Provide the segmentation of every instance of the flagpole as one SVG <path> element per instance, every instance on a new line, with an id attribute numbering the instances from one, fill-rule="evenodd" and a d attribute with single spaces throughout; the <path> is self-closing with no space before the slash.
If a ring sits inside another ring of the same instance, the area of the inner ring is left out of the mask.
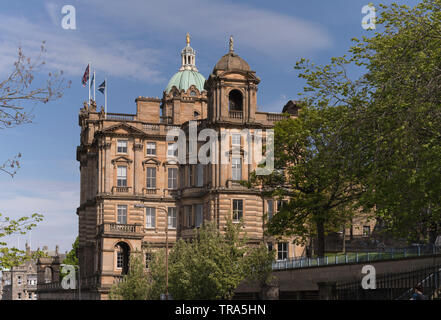
<path id="1" fill-rule="evenodd" d="M 107 116 L 107 89 L 108 85 L 107 82 L 107 78 L 105 78 L 105 119 Z"/>
<path id="2" fill-rule="evenodd" d="M 90 106 L 91 101 L 90 86 L 91 70 L 91 62 L 89 62 L 88 69 L 89 69 L 88 84 L 88 90 L 89 98 L 88 102 Z"/>
<path id="3" fill-rule="evenodd" d="M 94 74 L 93 81 L 94 79 L 93 86 L 93 92 L 94 100 L 96 103 L 96 90 L 95 85 L 96 81 L 95 76 L 95 72 L 94 70 Z"/>

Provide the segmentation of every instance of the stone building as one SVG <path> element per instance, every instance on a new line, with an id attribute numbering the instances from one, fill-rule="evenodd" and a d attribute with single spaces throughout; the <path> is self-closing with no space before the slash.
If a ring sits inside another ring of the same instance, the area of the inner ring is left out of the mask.
<path id="1" fill-rule="evenodd" d="M 13 267 L 10 269 L 2 272 L 1 286 L 2 290 L 1 299 L 6 300 L 38 300 L 37 285 L 37 263 L 36 259 L 31 259 L 19 266 Z M 44 246 L 42 250 L 48 257 L 56 257 L 59 259 L 64 260 L 65 254 L 58 253 L 58 245 L 55 251 L 49 251 L 47 246 Z M 33 253 L 27 243 L 26 245 L 26 251 L 27 255 L 32 255 Z"/>
<path id="2" fill-rule="evenodd" d="M 80 205 L 77 210 L 79 221 L 79 255 L 82 279 L 88 283 L 82 286 L 84 299 L 105 299 L 111 286 L 127 272 L 130 252 L 143 251 L 149 259 L 148 251 L 165 247 L 167 239 L 171 246 L 178 238 L 190 238 L 204 222 L 215 221 L 221 231 L 230 218 L 234 223 L 241 221 L 251 245 L 264 242 L 276 249 L 278 259 L 285 259 L 304 255 L 304 248 L 295 246 L 290 239 L 279 241 L 264 238 L 265 217 L 273 215 L 282 203 L 271 199 L 263 199 L 258 189 L 249 189 L 239 184 L 238 180 L 247 180 L 248 176 L 257 166 L 257 162 L 247 157 L 256 150 L 248 148 L 248 141 L 242 130 L 246 128 L 252 136 L 260 136 L 265 141 L 265 132 L 286 116 L 296 116 L 298 108 L 292 100 L 286 107 L 287 114 L 262 112 L 257 109 L 257 93 L 260 80 L 245 60 L 235 53 L 231 38 L 229 51 L 217 61 L 207 80 L 198 72 L 195 61 L 196 55 L 187 35 L 187 44 L 181 53 L 181 67 L 169 82 L 161 98 L 141 97 L 136 98 L 136 114 L 105 113 L 102 109 L 98 111 L 94 102 L 84 105 L 79 114 L 79 124 L 81 128 L 81 142 L 77 150 L 77 159 L 80 163 L 81 179 Z M 221 143 L 216 144 L 215 148 L 205 153 L 213 161 L 203 164 L 193 158 L 204 145 L 204 129 L 211 129 L 216 135 L 215 139 L 227 141 L 226 151 L 221 148 Z M 179 128 L 185 133 L 185 145 L 167 138 L 167 133 L 176 133 Z M 186 163 L 182 163 L 181 152 L 185 153 Z M 228 158 L 228 163 L 221 162 L 221 157 Z M 199 141 L 190 134 L 199 136 Z"/>

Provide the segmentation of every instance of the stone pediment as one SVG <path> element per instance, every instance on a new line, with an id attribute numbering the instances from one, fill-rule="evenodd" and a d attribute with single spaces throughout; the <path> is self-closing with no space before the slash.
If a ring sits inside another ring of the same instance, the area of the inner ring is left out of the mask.
<path id="1" fill-rule="evenodd" d="M 114 166 L 119 163 L 119 164 L 124 163 L 128 164 L 129 165 L 134 161 L 125 156 L 120 156 L 118 157 L 117 157 L 111 160 L 111 162 Z"/>
<path id="2" fill-rule="evenodd" d="M 126 123 L 120 123 L 106 128 L 100 131 L 101 134 L 105 134 L 106 135 L 110 134 L 123 135 L 145 135 L 145 133 L 141 130 Z"/>
<path id="3" fill-rule="evenodd" d="M 152 157 L 150 157 L 146 159 L 142 162 L 144 168 L 147 165 L 152 165 L 159 166 L 161 162 L 156 158 Z"/>

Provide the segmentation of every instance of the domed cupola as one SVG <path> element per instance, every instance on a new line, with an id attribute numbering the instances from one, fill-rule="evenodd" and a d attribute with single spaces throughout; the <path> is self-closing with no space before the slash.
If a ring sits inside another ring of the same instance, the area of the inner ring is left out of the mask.
<path id="1" fill-rule="evenodd" d="M 199 73 L 196 67 L 195 63 L 196 53 L 194 49 L 190 45 L 190 36 L 187 32 L 186 39 L 187 44 L 181 52 L 181 62 L 182 64 L 179 70 L 170 80 L 165 90 L 166 94 L 170 93 L 170 92 L 174 86 L 180 91 L 182 90 L 187 91 L 193 84 L 201 93 L 204 89 L 204 85 L 205 79 L 203 75 Z"/>

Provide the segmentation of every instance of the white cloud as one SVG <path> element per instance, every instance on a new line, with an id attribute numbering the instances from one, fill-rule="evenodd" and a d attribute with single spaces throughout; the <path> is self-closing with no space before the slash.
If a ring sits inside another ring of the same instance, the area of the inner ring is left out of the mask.
<path id="1" fill-rule="evenodd" d="M 110 3 L 104 0 L 97 0 L 89 3 L 97 7 L 99 13 L 118 20 L 120 24 L 124 23 L 138 29 L 157 30 L 166 37 L 175 40 L 177 35 L 183 40 L 184 34 L 188 31 L 197 38 L 219 43 L 226 47 L 226 41 L 231 33 L 235 36 L 237 47 L 244 47 L 276 57 L 302 53 L 314 50 L 328 48 L 331 44 L 331 37 L 325 29 L 315 24 L 294 16 L 297 12 L 283 14 L 273 11 L 256 8 L 249 5 L 218 1 L 196 0 L 164 0 L 152 3 L 141 0 L 135 0 Z"/>
<path id="2" fill-rule="evenodd" d="M 0 72 L 6 72 L 16 58 L 18 45 L 22 46 L 26 55 L 33 57 L 39 53 L 41 41 L 45 40 L 47 51 L 46 59 L 48 69 L 55 70 L 62 70 L 70 75 L 82 75 L 89 60 L 93 63 L 93 68 L 112 76 L 127 77 L 150 82 L 157 82 L 162 80 L 162 76 L 157 66 L 159 62 L 158 57 L 159 53 L 157 49 L 144 48 L 140 49 L 132 43 L 120 41 L 115 35 L 111 33 L 104 35 L 83 34 L 78 31 L 65 30 L 60 27 L 55 28 L 20 17 L 15 17 L 0 15 Z M 55 5 L 50 4 L 46 7 L 52 12 L 51 19 L 56 19 L 52 16 Z"/>
<path id="3" fill-rule="evenodd" d="M 8 242 L 15 246 L 19 242 L 22 249 L 25 242 L 30 240 L 31 247 L 35 249 L 39 246 L 48 245 L 52 250 L 58 244 L 63 251 L 69 250 L 73 241 L 78 233 L 78 218 L 76 214 L 76 210 L 79 202 L 79 185 L 74 183 L 68 183 L 60 181 L 20 180 L 13 179 L 12 181 L 0 181 L 0 212 L 4 215 L 15 219 L 24 216 L 29 216 L 34 213 L 39 213 L 44 215 L 43 221 L 38 223 L 37 227 L 33 229 L 31 233 L 24 235 L 8 237 Z"/>

